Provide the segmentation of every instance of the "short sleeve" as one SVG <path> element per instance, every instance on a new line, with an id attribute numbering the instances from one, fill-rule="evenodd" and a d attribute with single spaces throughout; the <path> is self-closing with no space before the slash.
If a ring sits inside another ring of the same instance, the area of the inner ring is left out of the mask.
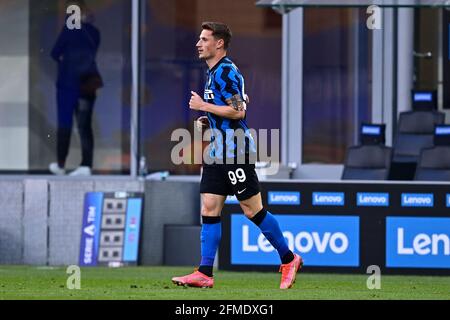
<path id="1" fill-rule="evenodd" d="M 240 94 L 238 76 L 234 70 L 230 67 L 226 66 L 217 72 L 215 81 L 219 84 L 221 93 L 224 99 L 228 99 L 237 94 Z"/>

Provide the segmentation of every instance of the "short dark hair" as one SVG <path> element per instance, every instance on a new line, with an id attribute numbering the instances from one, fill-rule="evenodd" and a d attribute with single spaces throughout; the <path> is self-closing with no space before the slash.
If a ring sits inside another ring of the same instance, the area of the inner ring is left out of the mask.
<path id="1" fill-rule="evenodd" d="M 217 39 L 222 39 L 224 42 L 224 48 L 226 51 L 231 41 L 232 35 L 232 33 L 230 29 L 226 24 L 219 22 L 203 22 L 202 25 L 202 29 L 208 30 L 212 31 L 212 35 Z"/>

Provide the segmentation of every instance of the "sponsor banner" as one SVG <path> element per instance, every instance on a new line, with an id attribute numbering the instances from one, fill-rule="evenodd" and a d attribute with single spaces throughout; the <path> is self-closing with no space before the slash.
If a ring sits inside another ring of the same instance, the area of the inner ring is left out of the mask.
<path id="1" fill-rule="evenodd" d="M 450 218 L 396 217 L 387 217 L 386 222 L 386 267 L 419 268 L 450 268 Z"/>
<path id="2" fill-rule="evenodd" d="M 362 127 L 362 133 L 368 135 L 380 135 L 381 133 L 381 127 L 377 126 L 368 126 L 366 125 Z"/>
<path id="3" fill-rule="evenodd" d="M 435 128 L 435 134 L 438 135 L 450 135 L 450 126 L 439 126 Z"/>
<path id="4" fill-rule="evenodd" d="M 282 191 L 269 191 L 268 194 L 268 204 L 271 205 L 300 205 L 300 198 L 301 200 L 300 192 Z"/>
<path id="5" fill-rule="evenodd" d="M 296 215 L 275 215 L 290 249 L 302 256 L 307 266 L 344 266 L 359 267 L 359 217 L 353 216 L 318 216 Z M 231 215 L 231 263 L 238 265 L 280 265 L 279 255 L 261 232 L 259 228 L 245 217 L 242 213 Z"/>
<path id="6" fill-rule="evenodd" d="M 401 198 L 401 206 L 404 207 L 433 207 L 434 205 L 434 195 L 432 194 L 420 193 L 402 193 Z"/>
<path id="7" fill-rule="evenodd" d="M 318 206 L 344 206 L 345 202 L 345 194 L 342 192 L 313 192 L 312 198 L 313 197 L 312 201 L 313 205 Z"/>
<path id="8" fill-rule="evenodd" d="M 99 245 L 100 228 L 103 199 L 103 193 L 99 192 L 86 193 L 84 204 L 84 209 L 82 227 L 82 233 L 80 247 L 79 266 L 93 266 L 97 265 L 97 257 Z"/>
<path id="9" fill-rule="evenodd" d="M 414 96 L 414 101 L 421 102 L 426 101 L 424 102 L 428 102 L 432 101 L 432 94 L 430 93 L 415 93 Z"/>
<path id="10" fill-rule="evenodd" d="M 138 258 L 139 237 L 141 216 L 142 208 L 142 199 L 138 198 L 132 198 L 128 200 L 127 209 L 127 213 L 125 231 L 125 237 L 123 259 L 126 262 L 137 262 Z"/>
<path id="11" fill-rule="evenodd" d="M 389 206 L 389 194 L 387 193 L 364 193 L 360 192 L 358 193 L 357 194 L 357 206 L 385 206 L 385 207 Z"/>

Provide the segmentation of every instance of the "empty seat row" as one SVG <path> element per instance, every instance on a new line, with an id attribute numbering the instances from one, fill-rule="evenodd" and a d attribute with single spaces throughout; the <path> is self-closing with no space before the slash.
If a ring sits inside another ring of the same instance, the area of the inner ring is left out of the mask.
<path id="1" fill-rule="evenodd" d="M 444 124 L 445 120 L 445 114 L 434 111 L 408 111 L 400 114 L 399 122 L 393 148 L 385 146 L 384 125 L 362 124 L 360 134 L 361 145 L 350 147 L 347 152 L 342 179 L 347 180 L 409 180 L 450 181 L 450 126 Z"/>

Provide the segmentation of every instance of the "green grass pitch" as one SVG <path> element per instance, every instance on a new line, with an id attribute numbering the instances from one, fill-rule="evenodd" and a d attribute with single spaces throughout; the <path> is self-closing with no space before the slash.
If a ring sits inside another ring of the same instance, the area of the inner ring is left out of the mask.
<path id="1" fill-rule="evenodd" d="M 171 277 L 187 274 L 193 270 L 188 267 L 138 267 L 116 268 L 81 268 L 81 290 L 68 290 L 67 285 L 68 274 L 65 267 L 0 266 L 0 300 L 51 299 L 63 300 L 76 299 L 126 300 L 130 299 L 161 300 L 272 300 L 351 299 L 450 299 L 450 277 L 412 276 L 390 276 L 386 275 L 381 277 L 381 289 L 369 290 L 366 285 L 369 275 L 349 275 L 304 273 L 300 272 L 293 289 L 282 291 L 278 289 L 280 277 L 280 273 L 240 272 L 215 271 L 215 287 L 211 289 L 187 288 L 177 286 L 171 283 Z"/>

